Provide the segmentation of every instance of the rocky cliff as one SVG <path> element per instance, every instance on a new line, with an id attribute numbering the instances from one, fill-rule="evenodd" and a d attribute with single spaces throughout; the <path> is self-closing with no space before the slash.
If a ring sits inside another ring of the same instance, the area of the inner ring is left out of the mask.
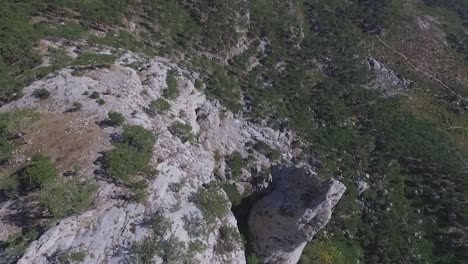
<path id="1" fill-rule="evenodd" d="M 275 162 L 250 146 L 260 141 L 279 151 L 284 162 L 288 163 L 300 153 L 290 145 L 296 136 L 289 130 L 281 132 L 249 122 L 223 108 L 218 102 L 208 100 L 202 92 L 195 88 L 196 74 L 162 58 L 145 61 L 133 53 L 124 53 L 112 66 L 92 68 L 67 68 L 34 83 L 25 89 L 23 98 L 2 107 L 1 112 L 30 107 L 45 116 L 55 115 L 67 121 L 75 114 L 84 124 L 80 129 L 87 131 L 95 128 L 100 130 L 100 141 L 86 143 L 88 154 L 79 158 L 82 162 L 82 177 L 96 180 L 99 187 L 93 208 L 84 213 L 61 220 L 30 245 L 18 263 L 50 263 L 56 261 L 67 252 L 87 252 L 83 263 L 125 263 L 131 261 L 134 246 L 149 237 L 156 230 L 147 224 L 153 215 L 164 217 L 165 228 L 158 231 L 161 244 L 174 246 L 177 257 L 171 259 L 167 250 L 160 254 L 155 253 L 151 260 L 156 263 L 245 263 L 244 251 L 239 239 L 222 238 L 224 228 L 234 228 L 237 238 L 238 234 L 235 217 L 230 212 L 209 223 L 193 199 L 193 194 L 198 190 L 208 188 L 207 184 L 220 180 L 226 180 L 226 158 L 235 151 L 246 157 L 250 155 L 251 165 L 259 170 L 271 167 Z M 306 242 L 329 220 L 332 209 L 345 189 L 339 182 L 319 183 L 310 171 L 302 168 L 285 168 L 274 171 L 273 192 L 256 205 L 250 221 L 259 254 L 268 262 L 296 263 Z M 102 178 L 99 161 L 100 153 L 109 150 L 112 137 L 121 132 L 119 127 L 95 127 L 107 118 L 110 111 L 120 112 L 129 124 L 142 126 L 157 135 L 152 163 L 160 173 L 149 183 L 147 199 L 141 203 L 127 201 L 125 188 Z M 176 72 L 178 97 L 168 100 L 170 106 L 167 111 L 151 114 L 144 110 L 167 89 L 166 77 L 169 71 Z M 187 125 L 194 140 L 183 140 L 170 128 L 176 122 Z M 20 228 L 4 220 L 17 213 L 10 204 L 3 204 L 1 211 L 3 228 Z M 253 174 L 243 169 L 240 189 L 252 189 Z M 37 89 L 46 89 L 51 95 L 47 101 L 39 100 L 33 95 Z M 83 95 L 97 91 L 106 104 L 99 104 Z M 195 235 L 191 227 L 193 223 L 203 226 L 204 233 Z M 79 113 L 69 113 L 77 102 L 81 105 Z M 139 70 L 126 66 L 136 62 L 143 63 Z M 220 246 L 227 243 L 232 244 L 227 250 L 219 251 Z M 191 247 L 195 242 L 203 245 L 196 250 Z M 227 199 L 225 193 L 220 189 L 221 197 Z"/>

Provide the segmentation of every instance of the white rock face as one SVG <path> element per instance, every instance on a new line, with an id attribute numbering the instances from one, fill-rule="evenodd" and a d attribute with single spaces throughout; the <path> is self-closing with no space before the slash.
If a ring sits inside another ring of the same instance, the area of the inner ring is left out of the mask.
<path id="1" fill-rule="evenodd" d="M 249 220 L 249 229 L 251 233 L 255 252 L 264 263 L 276 263 L 293 264 L 297 263 L 307 242 L 311 241 L 314 235 L 327 224 L 331 217 L 333 208 L 337 203 L 345 191 L 345 186 L 339 182 L 334 180 L 322 182 L 312 171 L 304 167 L 289 167 L 283 166 L 273 170 L 273 180 L 271 193 L 265 196 L 253 206 Z"/>
<path id="2" fill-rule="evenodd" d="M 289 160 L 293 155 L 290 146 L 294 134 L 290 132 L 283 133 L 249 123 L 235 116 L 221 107 L 217 102 L 208 101 L 204 95 L 194 88 L 194 74 L 179 68 L 165 59 L 159 58 L 153 60 L 140 73 L 120 64 L 123 60 L 118 60 L 116 64 L 107 69 L 88 70 L 79 76 L 72 74 L 72 69 L 64 69 L 54 76 L 35 82 L 24 90 L 25 96 L 21 99 L 4 106 L 0 111 L 5 111 L 21 108 L 32 108 L 40 112 L 62 113 L 73 107 L 74 101 L 82 104 L 81 116 L 91 122 L 98 122 L 105 119 L 109 110 L 122 113 L 129 124 L 140 125 L 154 132 L 158 137 L 154 150 L 153 164 L 157 165 L 159 174 L 150 185 L 148 199 L 144 204 L 130 203 L 118 197 L 122 189 L 114 184 L 98 180 L 99 189 L 94 208 L 82 214 L 64 219 L 47 231 L 36 241 L 32 243 L 18 263 L 48 263 L 58 254 L 69 251 L 82 251 L 87 253 L 84 263 L 128 263 L 130 246 L 146 237 L 151 233 L 149 226 L 143 224 L 148 214 L 163 210 L 172 223 L 167 236 L 174 235 L 179 241 L 188 242 L 193 240 L 184 228 L 183 217 L 190 214 L 201 215 L 200 211 L 189 199 L 190 195 L 204 184 L 215 180 L 214 172 L 225 155 L 237 151 L 247 156 L 246 142 L 260 140 L 280 150 L 284 158 Z M 201 263 L 245 263 L 244 253 L 242 246 L 230 253 L 219 255 L 214 250 L 217 242 L 218 228 L 222 225 L 236 226 L 236 219 L 229 213 L 213 227 L 204 241 L 206 249 L 194 257 L 194 261 Z M 149 105 L 151 101 L 158 99 L 167 86 L 165 80 L 169 69 L 177 70 L 180 95 L 174 100 L 169 100 L 171 107 L 167 112 L 150 117 L 143 109 Z M 170 133 L 168 127 L 175 121 L 191 124 L 192 132 L 198 140 L 197 144 L 182 143 L 180 139 Z M 51 97 L 44 102 L 32 97 L 34 90 L 44 88 L 51 92 Z M 97 90 L 105 101 L 105 105 L 99 105 L 87 95 Z M 270 161 L 260 153 L 255 153 L 258 165 L 270 165 Z M 174 183 L 182 185 L 175 193 L 170 187 Z M 89 164 L 88 172 L 97 167 L 93 164 Z M 108 136 L 116 130 L 105 129 Z M 161 259 L 155 258 L 154 263 L 162 263 Z M 215 161 L 215 156 L 220 157 L 221 161 Z M 126 54 L 127 59 L 133 56 Z"/>
<path id="3" fill-rule="evenodd" d="M 374 74 L 375 78 L 370 85 L 372 87 L 375 89 L 381 90 L 385 95 L 389 97 L 408 93 L 412 82 L 404 77 L 396 73 L 391 69 L 387 66 L 374 59 L 370 58 L 368 61 L 369 67 Z"/>

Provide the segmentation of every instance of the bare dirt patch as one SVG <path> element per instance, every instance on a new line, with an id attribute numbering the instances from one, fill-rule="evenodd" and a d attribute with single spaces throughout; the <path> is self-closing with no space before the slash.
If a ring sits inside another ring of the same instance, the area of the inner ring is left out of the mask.
<path id="1" fill-rule="evenodd" d="M 79 113 L 69 113 L 65 114 L 42 114 L 40 120 L 31 125 L 24 138 L 28 144 L 22 146 L 17 153 L 25 157 L 30 157 L 37 153 L 41 153 L 51 158 L 61 171 L 73 170 L 78 167 L 85 169 L 89 169 L 98 156 L 100 151 L 106 149 L 109 145 L 108 136 L 91 120 L 80 116 Z"/>

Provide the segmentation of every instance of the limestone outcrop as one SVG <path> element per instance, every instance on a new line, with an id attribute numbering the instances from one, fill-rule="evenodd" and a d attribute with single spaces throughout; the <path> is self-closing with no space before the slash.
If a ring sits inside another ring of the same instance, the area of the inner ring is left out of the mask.
<path id="1" fill-rule="evenodd" d="M 251 233 L 255 252 L 263 262 L 270 263 L 293 264 L 297 263 L 306 244 L 311 241 L 315 234 L 327 224 L 331 217 L 333 209 L 345 191 L 345 185 L 335 180 L 322 181 L 308 167 L 280 166 L 273 170 L 273 180 L 270 193 L 261 199 L 253 206 L 249 220 L 249 229 Z"/>

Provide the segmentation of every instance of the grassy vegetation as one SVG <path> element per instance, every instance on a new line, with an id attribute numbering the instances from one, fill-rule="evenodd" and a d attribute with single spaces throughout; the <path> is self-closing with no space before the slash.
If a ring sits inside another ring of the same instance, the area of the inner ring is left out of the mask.
<path id="1" fill-rule="evenodd" d="M 77 180 L 65 180 L 58 180 L 53 183 L 46 186 L 40 192 L 38 200 L 41 205 L 48 210 L 53 217 L 59 219 L 70 215 L 74 213 L 82 212 L 89 208 L 94 203 L 94 194 L 96 193 L 97 187 L 89 182 L 80 182 Z"/>
<path id="2" fill-rule="evenodd" d="M 0 163 L 3 163 L 9 160 L 12 156 L 13 150 L 15 149 L 16 145 L 11 139 L 18 133 L 22 132 L 33 122 L 37 119 L 39 115 L 33 111 L 28 109 L 22 109 L 24 110 L 19 110 L 1 113 L 0 114 Z"/>
<path id="3" fill-rule="evenodd" d="M 117 56 L 112 54 L 107 54 L 87 53 L 81 53 L 73 62 L 74 65 L 85 65 L 83 66 L 90 65 L 109 65 L 114 63 L 114 62 L 117 58 Z"/>
<path id="4" fill-rule="evenodd" d="M 337 243 L 332 241 L 327 241 L 325 239 L 317 242 L 313 241 L 311 246 L 307 247 L 300 262 L 302 264 L 351 264 L 355 263 L 355 260 L 363 258 L 363 254 L 362 250 L 359 245 L 353 247 L 353 244 L 342 241 Z"/>

